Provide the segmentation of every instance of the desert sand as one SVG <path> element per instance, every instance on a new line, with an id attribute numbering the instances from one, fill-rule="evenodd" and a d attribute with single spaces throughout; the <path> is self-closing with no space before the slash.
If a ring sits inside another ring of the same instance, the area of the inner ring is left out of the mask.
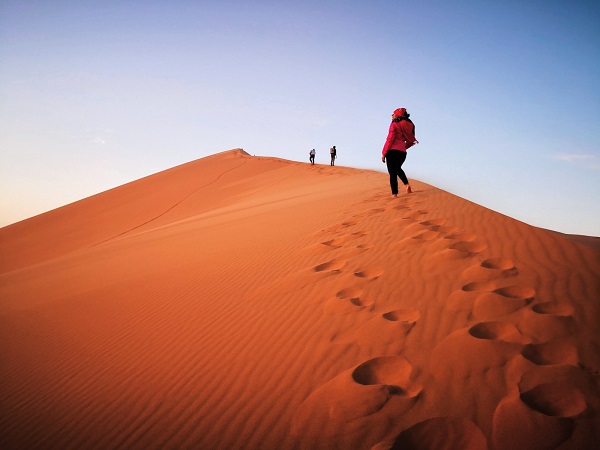
<path id="1" fill-rule="evenodd" d="M 0 448 L 7 449 L 188 449 L 552 449 L 585 449 L 600 443 L 600 254 L 595 239 L 575 238 L 533 227 L 426 184 L 412 181 L 414 193 L 391 198 L 386 173 L 252 156 L 238 148 L 185 164 L 0 229 Z"/>

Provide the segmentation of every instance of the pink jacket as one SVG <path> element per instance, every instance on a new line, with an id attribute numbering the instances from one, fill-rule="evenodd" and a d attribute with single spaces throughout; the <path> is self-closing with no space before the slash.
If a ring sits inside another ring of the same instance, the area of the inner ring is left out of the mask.
<path id="1" fill-rule="evenodd" d="M 382 151 L 382 155 L 385 156 L 389 150 L 397 150 L 406 152 L 408 148 L 414 145 L 416 139 L 414 135 L 414 124 L 409 120 L 404 119 L 399 121 L 396 120 L 391 122 L 388 135 Z"/>

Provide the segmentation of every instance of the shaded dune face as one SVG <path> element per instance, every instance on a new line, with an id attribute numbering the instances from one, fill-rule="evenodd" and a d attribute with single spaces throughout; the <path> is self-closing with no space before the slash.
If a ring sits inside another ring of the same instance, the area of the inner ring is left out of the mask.
<path id="1" fill-rule="evenodd" d="M 390 198 L 387 175 L 373 171 L 299 163 L 274 158 L 252 157 L 238 148 L 188 163 L 116 188 L 0 230 L 0 448 L 231 448 L 510 449 L 595 448 L 600 431 L 600 336 L 600 253 L 557 233 L 534 228 L 413 179 L 413 193 Z"/>

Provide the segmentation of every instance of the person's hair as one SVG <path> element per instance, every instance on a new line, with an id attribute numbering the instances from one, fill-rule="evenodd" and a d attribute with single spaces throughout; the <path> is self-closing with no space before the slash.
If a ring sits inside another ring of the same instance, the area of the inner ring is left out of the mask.
<path id="1" fill-rule="evenodd" d="M 410 114 L 408 112 L 404 112 L 406 113 L 402 116 L 397 116 L 394 120 L 393 118 L 393 122 L 398 122 L 404 120 L 409 120 L 410 122 L 409 116 L 410 118 Z"/>

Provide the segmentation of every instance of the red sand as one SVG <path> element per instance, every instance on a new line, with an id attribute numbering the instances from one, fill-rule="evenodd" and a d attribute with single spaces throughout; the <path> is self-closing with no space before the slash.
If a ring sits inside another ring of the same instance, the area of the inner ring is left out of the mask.
<path id="1" fill-rule="evenodd" d="M 341 448 L 498 449 L 592 448 L 600 439 L 600 254 L 597 247 L 525 224 L 425 184 L 414 181 L 414 194 L 391 198 L 385 174 L 364 170 L 306 164 L 253 156 L 234 149 L 168 170 L 30 219 L 0 229 L 0 448 L 121 448 L 284 449 Z"/>

